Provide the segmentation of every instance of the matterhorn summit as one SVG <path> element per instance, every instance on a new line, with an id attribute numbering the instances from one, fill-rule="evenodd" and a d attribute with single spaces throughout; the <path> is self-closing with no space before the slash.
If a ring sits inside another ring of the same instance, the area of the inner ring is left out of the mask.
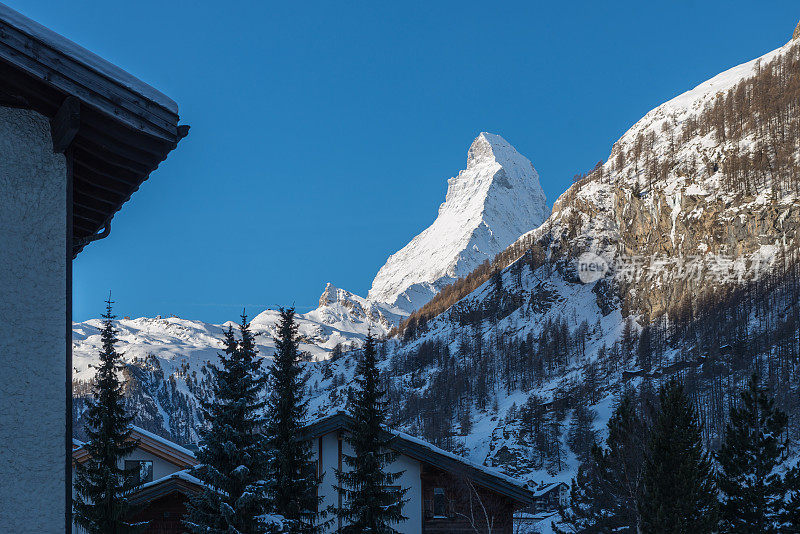
<path id="1" fill-rule="evenodd" d="M 468 152 L 466 169 L 449 179 L 445 202 L 441 204 L 435 221 L 401 250 L 389 257 L 374 279 L 368 297 L 372 301 L 388 303 L 409 312 L 419 308 L 431 299 L 436 293 L 459 277 L 466 275 L 483 262 L 491 259 L 523 234 L 541 225 L 550 213 L 534 166 L 501 136 L 483 132 L 473 142 Z"/>

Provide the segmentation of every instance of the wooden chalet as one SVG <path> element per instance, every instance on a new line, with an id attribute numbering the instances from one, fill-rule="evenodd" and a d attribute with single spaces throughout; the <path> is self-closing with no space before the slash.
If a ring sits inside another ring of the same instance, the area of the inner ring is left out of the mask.
<path id="1" fill-rule="evenodd" d="M 567 506 L 569 502 L 569 494 L 570 488 L 566 483 L 560 482 L 550 482 L 541 484 L 533 490 L 534 501 L 528 510 L 535 514 L 546 512 L 553 512 L 559 509 L 560 506 Z"/>
<path id="2" fill-rule="evenodd" d="M 128 520 L 148 523 L 140 534 L 180 534 L 186 531 L 181 521 L 186 511 L 186 502 L 190 495 L 199 492 L 202 488 L 202 483 L 188 472 L 190 468 L 198 464 L 192 451 L 138 427 L 134 427 L 130 438 L 137 442 L 137 448 L 133 453 L 124 459 L 124 466 L 130 468 L 138 465 L 142 484 L 127 497 L 136 511 Z M 88 459 L 88 451 L 79 443 L 72 453 L 73 463 L 80 463 Z M 84 534 L 84 530 L 73 524 L 73 534 Z"/>
<path id="3" fill-rule="evenodd" d="M 402 432 L 386 430 L 386 436 L 391 438 L 391 448 L 398 453 L 398 458 L 386 470 L 403 473 L 397 482 L 398 487 L 408 488 L 403 513 L 409 520 L 394 526 L 399 532 L 412 534 L 427 533 L 483 533 L 512 534 L 514 511 L 531 505 L 534 499 L 533 494 L 524 484 L 495 470 L 469 461 Z M 350 454 L 349 446 L 344 438 L 353 426 L 353 419 L 341 411 L 305 426 L 304 439 L 313 440 L 319 475 L 324 477 L 318 493 L 323 497 L 323 507 L 341 505 L 341 496 L 331 487 L 335 482 L 334 469 L 346 468 L 342 460 L 343 454 Z M 328 531 L 334 531 L 338 525 L 333 524 Z M 487 511 L 486 517 L 481 510 L 484 506 Z"/>

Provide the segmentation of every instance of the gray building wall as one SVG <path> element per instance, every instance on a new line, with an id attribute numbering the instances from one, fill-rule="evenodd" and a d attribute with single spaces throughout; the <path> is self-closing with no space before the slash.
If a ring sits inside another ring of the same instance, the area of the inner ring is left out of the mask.
<path id="1" fill-rule="evenodd" d="M 67 172 L 65 156 L 53 153 L 48 119 L 34 112 L 0 107 L 0 445 L 0 531 L 20 534 L 65 532 L 65 403 L 66 317 L 67 297 L 66 222 L 67 218 Z"/>

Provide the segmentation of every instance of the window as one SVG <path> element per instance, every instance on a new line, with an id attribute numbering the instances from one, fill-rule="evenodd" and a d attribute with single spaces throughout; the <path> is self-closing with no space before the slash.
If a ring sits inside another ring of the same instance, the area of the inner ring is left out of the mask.
<path id="1" fill-rule="evenodd" d="M 146 460 L 125 460 L 125 470 L 132 472 L 135 474 L 138 472 L 138 477 L 136 480 L 136 484 L 142 484 L 153 481 L 153 462 Z"/>
<path id="2" fill-rule="evenodd" d="M 447 505 L 446 501 L 445 492 L 443 488 L 434 488 L 433 513 L 435 517 L 440 518 L 447 517 Z"/>

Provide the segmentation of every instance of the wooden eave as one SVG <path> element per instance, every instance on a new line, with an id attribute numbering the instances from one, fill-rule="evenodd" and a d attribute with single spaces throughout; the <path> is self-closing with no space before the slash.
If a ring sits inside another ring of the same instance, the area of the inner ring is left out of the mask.
<path id="1" fill-rule="evenodd" d="M 188 496 L 199 493 L 204 488 L 200 485 L 174 475 L 171 475 L 156 483 L 140 489 L 135 490 L 126 496 L 129 502 L 134 505 L 149 503 L 157 499 L 173 493 L 180 493 Z"/>
<path id="2" fill-rule="evenodd" d="M 505 496 L 523 505 L 531 504 L 534 500 L 533 492 L 519 484 L 515 484 L 503 477 L 494 475 L 469 463 L 439 452 L 434 448 L 403 437 L 389 431 L 384 431 L 384 438 L 391 439 L 391 448 L 397 452 L 452 474 L 463 475 L 469 478 L 477 485 Z M 303 430 L 303 439 L 312 439 L 337 431 L 350 431 L 353 424 L 352 418 L 344 413 L 340 412 L 307 425 Z"/>
<path id="3" fill-rule="evenodd" d="M 58 152 L 70 150 L 73 178 L 73 258 L 99 233 L 109 225 L 113 216 L 176 146 L 188 132 L 188 126 L 180 125 L 177 114 L 68 54 L 3 18 L 9 9 L 0 5 L 0 106 L 31 109 L 50 119 L 54 137 L 54 149 Z M 77 112 L 64 114 L 66 104 L 76 106 Z M 56 130 L 64 134 L 56 140 Z M 62 124 L 65 119 L 73 123 Z"/>
<path id="4" fill-rule="evenodd" d="M 138 448 L 164 460 L 176 466 L 180 469 L 185 469 L 197 465 L 198 461 L 193 455 L 189 455 L 179 449 L 172 447 L 161 441 L 141 433 L 134 429 L 131 432 L 131 440 L 138 442 Z M 89 455 L 88 451 L 83 447 L 73 450 L 73 462 L 82 463 L 88 459 Z"/>

